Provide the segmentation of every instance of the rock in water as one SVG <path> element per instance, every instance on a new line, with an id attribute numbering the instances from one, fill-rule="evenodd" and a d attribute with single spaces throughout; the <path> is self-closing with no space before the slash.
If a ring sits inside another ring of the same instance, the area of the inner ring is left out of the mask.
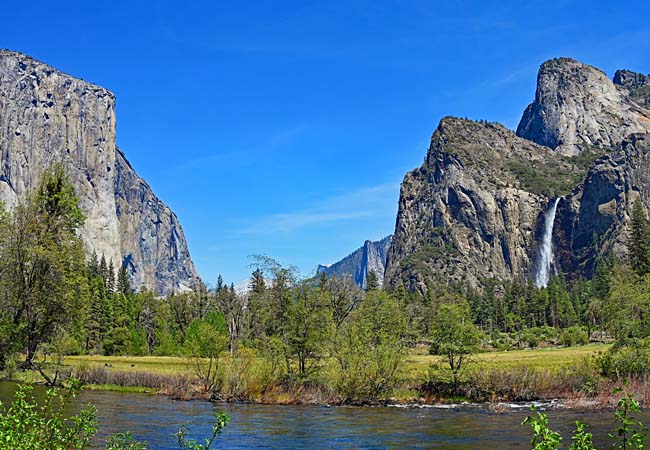
<path id="1" fill-rule="evenodd" d="M 127 264 L 134 289 L 145 287 L 161 294 L 193 288 L 200 282 L 189 253 L 182 229 L 175 214 L 155 196 L 148 185 L 136 173 L 116 145 L 115 96 L 106 89 L 72 77 L 18 52 L 0 50 L 0 199 L 10 206 L 14 205 L 19 197 L 26 195 L 38 181 L 45 168 L 56 162 L 63 163 L 74 185 L 82 207 L 87 217 L 81 235 L 86 247 L 118 265 Z"/>
<path id="2" fill-rule="evenodd" d="M 367 277 L 371 270 L 376 272 L 380 287 L 383 283 L 387 255 L 390 245 L 392 236 L 388 236 L 378 241 L 365 241 L 364 245 L 349 255 L 337 262 L 328 266 L 322 265 L 318 266 L 317 273 L 325 273 L 329 276 L 340 277 L 349 277 L 359 286 L 364 289 L 366 288 Z"/>

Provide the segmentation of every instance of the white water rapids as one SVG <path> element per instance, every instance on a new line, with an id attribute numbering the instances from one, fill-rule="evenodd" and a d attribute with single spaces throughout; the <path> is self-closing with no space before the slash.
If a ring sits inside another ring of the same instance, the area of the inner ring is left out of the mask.
<path id="1" fill-rule="evenodd" d="M 539 260 L 537 266 L 537 270 L 535 274 L 535 283 L 538 288 L 547 287 L 550 276 L 551 268 L 553 261 L 553 247 L 552 236 L 557 207 L 560 199 L 556 198 L 553 203 L 545 215 L 544 230 L 540 247 Z"/>

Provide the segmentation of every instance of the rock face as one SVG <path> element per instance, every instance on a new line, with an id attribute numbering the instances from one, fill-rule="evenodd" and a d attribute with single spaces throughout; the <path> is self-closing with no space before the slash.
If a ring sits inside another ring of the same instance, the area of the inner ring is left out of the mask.
<path id="1" fill-rule="evenodd" d="M 575 155 L 594 149 L 611 149 L 632 133 L 650 133 L 650 111 L 640 106 L 629 94 L 628 89 L 613 82 L 600 70 L 568 58 L 558 58 L 544 63 L 539 70 L 535 100 L 526 109 L 517 129 L 517 135 L 553 149 L 565 155 Z"/>
<path id="2" fill-rule="evenodd" d="M 134 171 L 116 145 L 115 96 L 106 89 L 72 77 L 20 53 L 0 49 L 0 200 L 10 207 L 33 188 L 46 168 L 61 161 L 75 187 L 87 219 L 80 233 L 87 248 L 117 265 L 125 263 L 129 268 L 134 288 L 146 287 L 160 294 L 191 288 L 200 281 L 190 258 L 182 230 L 174 213 L 155 196 L 149 187 Z"/>
<path id="3" fill-rule="evenodd" d="M 612 81 L 616 84 L 624 87 L 629 90 L 633 90 L 641 88 L 645 86 L 650 85 L 650 75 L 646 75 L 634 72 L 627 70 L 617 70 Z"/>
<path id="4" fill-rule="evenodd" d="M 650 75 L 645 75 L 627 70 L 619 70 L 615 73 L 613 82 L 627 89 L 630 97 L 640 105 L 646 108 L 650 107 Z"/>
<path id="5" fill-rule="evenodd" d="M 584 182 L 564 202 L 565 206 L 555 226 L 556 244 L 560 251 L 558 262 L 560 270 L 570 276 L 583 275 L 589 278 L 593 275 L 598 258 L 613 254 L 622 260 L 626 259 L 626 247 L 627 229 L 633 204 L 639 199 L 649 208 L 650 204 L 650 134 L 633 134 L 621 143 L 616 150 L 598 159 L 591 167 Z"/>
<path id="6" fill-rule="evenodd" d="M 569 279 L 592 275 L 598 258 L 613 254 L 624 259 L 629 211 L 638 197 L 650 208 L 650 112 L 642 101 L 649 86 L 647 76 L 619 70 L 613 83 L 600 70 L 567 58 L 546 61 L 540 68 L 535 101 L 526 108 L 516 134 L 497 124 L 450 118 L 443 119 L 433 135 L 427 157 L 422 167 L 407 174 L 402 184 L 395 232 L 388 256 L 385 283 L 395 286 L 402 283 L 407 289 L 425 291 L 431 282 L 460 283 L 479 288 L 490 278 L 529 281 L 540 267 L 540 248 L 546 215 L 558 201 L 552 228 L 553 257 L 551 271 L 564 273 Z"/>
<path id="7" fill-rule="evenodd" d="M 318 266 L 317 273 L 324 273 L 329 276 L 340 277 L 349 277 L 359 286 L 365 289 L 367 285 L 367 276 L 372 271 L 376 272 L 380 286 L 383 284 L 387 254 L 391 243 L 392 236 L 388 236 L 378 241 L 365 241 L 364 245 L 338 262 L 328 266 L 322 265 Z"/>
<path id="8" fill-rule="evenodd" d="M 538 250 L 534 244 L 540 239 L 542 217 L 557 189 L 566 189 L 566 185 L 580 169 L 547 148 L 521 138 L 499 124 L 483 123 L 448 117 L 442 120 L 432 137 L 428 155 L 422 167 L 407 174 L 402 184 L 395 232 L 388 258 L 385 280 L 392 285 L 402 283 L 407 289 L 425 291 L 429 281 L 468 283 L 476 288 L 486 278 L 526 278 L 531 276 Z M 551 175 L 561 182 L 556 185 L 538 185 L 536 181 Z"/>

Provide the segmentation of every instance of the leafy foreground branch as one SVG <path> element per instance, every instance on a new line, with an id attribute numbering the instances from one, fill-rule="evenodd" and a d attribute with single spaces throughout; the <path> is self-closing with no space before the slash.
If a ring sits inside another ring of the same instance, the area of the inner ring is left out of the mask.
<path id="1" fill-rule="evenodd" d="M 644 426 L 642 422 L 634 420 L 633 413 L 642 411 L 639 404 L 630 394 L 626 393 L 618 402 L 615 413 L 618 425 L 614 433 L 608 434 L 612 441 L 611 449 L 620 449 L 629 450 L 645 448 L 645 442 L 649 439 L 648 428 Z M 548 418 L 546 414 L 537 412 L 535 417 L 528 416 L 521 424 L 530 424 L 533 431 L 533 436 L 530 442 L 534 450 L 556 450 L 560 448 L 563 438 L 559 433 L 550 429 L 548 425 Z M 592 441 L 592 434 L 587 431 L 588 426 L 576 420 L 574 434 L 572 435 L 569 450 L 596 450 Z M 623 392 L 619 387 L 614 393 Z"/>
<path id="2" fill-rule="evenodd" d="M 81 409 L 77 415 L 66 415 L 65 410 L 81 389 L 81 384 L 78 380 L 70 379 L 68 388 L 62 389 L 53 388 L 47 390 L 41 405 L 35 398 L 32 385 L 20 385 L 12 403 L 7 409 L 0 401 L 0 448 L 16 450 L 64 450 L 89 448 L 91 440 L 98 430 L 96 408 L 89 404 Z M 176 435 L 179 450 L 210 450 L 216 439 L 230 421 L 230 417 L 223 413 L 218 413 L 210 436 L 203 445 L 187 437 L 187 429 L 183 426 Z M 111 436 L 106 443 L 107 450 L 147 450 L 147 442 L 139 442 L 128 432 Z"/>

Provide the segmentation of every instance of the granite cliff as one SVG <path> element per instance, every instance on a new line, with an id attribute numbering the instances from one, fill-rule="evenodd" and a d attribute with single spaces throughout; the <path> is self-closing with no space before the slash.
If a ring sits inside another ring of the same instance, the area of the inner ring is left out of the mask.
<path id="1" fill-rule="evenodd" d="M 518 135 L 566 155 L 576 155 L 590 150 L 611 149 L 632 133 L 650 133 L 650 111 L 642 107 L 630 93 L 630 89 L 609 79 L 605 73 L 593 67 L 568 58 L 557 58 L 542 64 L 539 71 L 535 99 L 526 109 L 517 128 Z M 619 75 L 618 82 L 631 79 L 627 70 L 628 77 Z"/>
<path id="2" fill-rule="evenodd" d="M 425 291 L 430 282 L 461 282 L 479 288 L 489 278 L 525 280 L 534 279 L 543 264 L 553 273 L 562 273 L 569 278 L 592 276 L 598 258 L 613 254 L 625 259 L 624 245 L 632 203 L 639 197 L 650 208 L 650 111 L 647 106 L 650 76 L 619 70 L 612 81 L 600 70 L 568 58 L 559 58 L 543 63 L 539 70 L 535 100 L 526 109 L 515 133 L 498 124 L 445 117 L 434 132 L 424 165 L 406 175 L 402 184 L 394 238 L 388 254 L 385 283 L 395 286 L 401 284 L 412 290 Z"/>
<path id="3" fill-rule="evenodd" d="M 388 236 L 378 241 L 365 241 L 364 245 L 341 260 L 333 264 L 327 266 L 323 265 L 319 265 L 317 269 L 317 273 L 324 273 L 329 276 L 340 277 L 349 277 L 359 286 L 365 289 L 367 281 L 367 277 L 370 271 L 374 271 L 378 278 L 381 286 L 383 283 L 387 254 L 391 243 L 392 236 Z"/>
<path id="4" fill-rule="evenodd" d="M 155 196 L 145 181 L 138 176 L 116 145 L 115 96 L 106 89 L 68 75 L 18 52 L 0 50 L 0 200 L 10 207 L 33 188 L 45 168 L 56 162 L 63 163 L 80 199 L 80 203 L 87 217 L 80 234 L 88 250 L 104 256 L 116 265 L 127 264 L 134 288 L 146 287 L 160 294 L 194 288 L 200 281 L 189 254 L 182 229 L 175 214 Z"/>

